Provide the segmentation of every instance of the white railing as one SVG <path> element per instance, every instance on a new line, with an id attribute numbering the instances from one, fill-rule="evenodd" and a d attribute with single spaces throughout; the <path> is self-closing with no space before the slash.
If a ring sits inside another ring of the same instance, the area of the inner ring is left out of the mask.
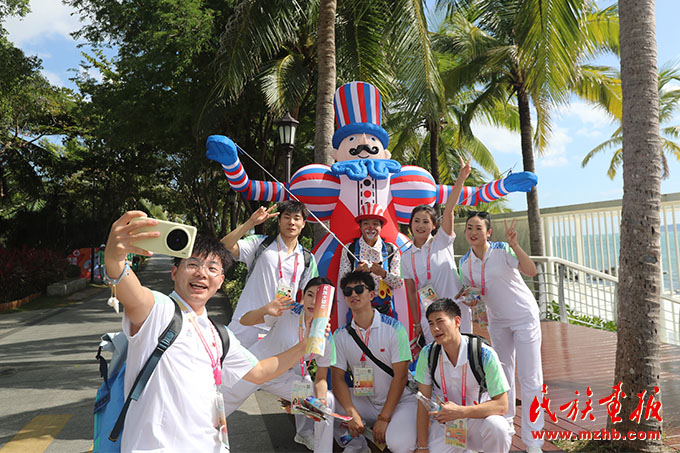
<path id="1" fill-rule="evenodd" d="M 606 273 L 596 271 L 566 260 L 554 257 L 532 257 L 539 271 L 536 277 L 525 279 L 537 294 L 542 318 L 574 323 L 599 328 L 609 328 L 617 323 L 617 294 L 618 278 Z M 680 345 L 680 300 L 661 294 L 660 325 L 660 339 L 667 343 Z"/>

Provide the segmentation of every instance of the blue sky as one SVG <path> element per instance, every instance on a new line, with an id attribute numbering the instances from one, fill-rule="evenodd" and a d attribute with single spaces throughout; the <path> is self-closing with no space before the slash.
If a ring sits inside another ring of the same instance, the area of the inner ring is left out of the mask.
<path id="1" fill-rule="evenodd" d="M 575 98 L 572 103 L 554 114 L 553 137 L 545 154 L 536 159 L 536 172 L 539 178 L 539 201 L 542 208 L 621 198 L 623 186 L 621 174 L 611 181 L 606 175 L 610 157 L 604 154 L 593 159 L 585 169 L 579 164 L 588 151 L 609 137 L 615 128 L 605 115 Z M 11 18 L 4 24 L 9 33 L 9 39 L 30 55 L 36 55 L 42 59 L 45 76 L 54 84 L 73 87 L 69 79 L 74 76 L 82 58 L 76 42 L 68 34 L 81 26 L 77 16 L 71 15 L 73 11 L 56 0 L 31 0 L 32 13 L 22 20 Z M 658 66 L 670 61 L 680 62 L 679 32 L 676 19 L 680 16 L 680 3 L 676 0 L 656 0 L 656 8 L 658 55 Z M 521 172 L 522 166 L 519 135 L 477 124 L 474 128 L 476 133 L 492 152 L 501 170 L 512 169 Z M 669 159 L 671 177 L 662 182 L 662 193 L 680 192 L 680 161 Z M 522 194 L 512 194 L 508 197 L 510 208 L 517 210 L 526 209 L 526 197 Z M 615 59 L 611 58 L 604 62 L 611 65 L 617 64 Z M 612 1 L 600 1 L 600 5 L 609 5 Z M 672 124 L 680 124 L 679 114 Z"/>

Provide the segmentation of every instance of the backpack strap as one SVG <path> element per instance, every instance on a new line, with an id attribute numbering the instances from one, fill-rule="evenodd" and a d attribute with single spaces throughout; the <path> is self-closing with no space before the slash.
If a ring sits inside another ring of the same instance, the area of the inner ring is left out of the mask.
<path id="1" fill-rule="evenodd" d="M 482 359 L 482 346 L 486 341 L 484 338 L 473 334 L 461 334 L 468 337 L 468 361 L 470 364 L 470 368 L 479 385 L 479 389 L 478 402 L 481 401 L 481 397 L 483 393 L 488 391 Z"/>
<path id="2" fill-rule="evenodd" d="M 355 257 L 358 259 L 360 252 L 359 238 L 357 238 L 353 240 L 351 248 L 354 252 L 354 255 L 348 250 L 346 254 L 349 262 L 350 264 L 350 272 L 354 270 L 356 268 L 357 264 Z"/>
<path id="3" fill-rule="evenodd" d="M 246 277 L 246 281 L 249 279 L 252 273 L 255 268 L 255 265 L 260 256 L 264 251 L 268 247 L 276 240 L 276 236 L 267 236 L 260 244 L 256 250 L 249 270 Z"/>
<path id="4" fill-rule="evenodd" d="M 386 270 L 387 270 L 389 274 L 389 271 L 391 267 L 391 263 L 394 256 L 395 246 L 390 242 L 383 240 L 383 245 L 386 252 L 387 253 L 383 255 L 383 259 L 385 262 L 385 257 L 387 257 L 387 266 Z"/>
<path id="5" fill-rule="evenodd" d="M 299 279 L 298 289 L 301 289 L 302 282 L 304 281 L 308 272 L 309 268 L 311 264 L 312 256 L 311 252 L 308 250 L 303 246 L 302 249 L 303 249 L 304 267 Z"/>
<path id="6" fill-rule="evenodd" d="M 138 400 L 140 396 L 162 356 L 165 352 L 174 342 L 181 330 L 183 321 L 181 309 L 177 303 L 173 302 L 175 309 L 172 319 L 167 327 L 159 337 L 158 344 L 146 362 L 137 376 L 114 427 L 109 436 L 109 440 L 113 442 L 117 441 L 122 431 L 125 418 L 127 411 L 132 400 Z"/>
<path id="7" fill-rule="evenodd" d="M 223 349 L 221 359 L 221 363 L 223 363 L 226 356 L 229 350 L 230 344 L 230 338 L 227 330 L 225 326 L 221 323 L 216 321 L 211 317 L 207 317 L 216 329 L 222 341 Z"/>
<path id="8" fill-rule="evenodd" d="M 435 370 L 437 365 L 437 361 L 441 352 L 441 345 L 440 345 L 433 341 L 430 345 L 430 349 L 428 353 L 428 365 L 430 372 L 431 381 L 439 388 L 439 384 L 436 383 L 434 375 L 435 375 Z"/>
<path id="9" fill-rule="evenodd" d="M 372 361 L 385 372 L 394 378 L 394 373 L 391 367 L 388 366 L 388 365 L 376 358 L 364 342 L 360 340 L 355 330 L 351 325 L 347 325 L 347 330 L 350 335 L 368 358 Z"/>

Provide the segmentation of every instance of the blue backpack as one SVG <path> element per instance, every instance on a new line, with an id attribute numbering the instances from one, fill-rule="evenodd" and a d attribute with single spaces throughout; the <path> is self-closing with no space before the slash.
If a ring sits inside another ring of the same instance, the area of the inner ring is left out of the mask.
<path id="1" fill-rule="evenodd" d="M 124 391 L 127 351 L 127 337 L 121 332 L 104 334 L 95 359 L 99 360 L 100 371 L 103 381 L 97 393 L 94 408 L 94 432 L 93 453 L 102 452 L 121 452 L 121 446 L 120 435 L 123 429 L 125 417 L 131 401 L 139 398 L 164 352 L 170 347 L 181 331 L 183 321 L 180 306 L 175 302 L 175 310 L 172 319 L 166 329 L 159 337 L 158 344 L 145 364 L 140 371 L 129 394 L 125 397 Z M 229 349 L 229 336 L 224 325 L 209 318 L 217 330 L 223 345 L 223 350 L 221 361 L 223 362 Z M 100 353 L 104 350 L 113 352 L 113 356 L 109 364 Z"/>

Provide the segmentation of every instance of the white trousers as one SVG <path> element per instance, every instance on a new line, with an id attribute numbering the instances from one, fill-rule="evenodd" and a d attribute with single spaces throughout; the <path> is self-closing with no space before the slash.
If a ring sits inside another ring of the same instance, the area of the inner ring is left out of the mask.
<path id="1" fill-rule="evenodd" d="M 489 326 L 489 333 L 493 347 L 496 351 L 501 362 L 510 387 L 508 394 L 508 410 L 506 417 L 511 424 L 515 414 L 515 364 L 517 359 L 517 373 L 521 390 L 522 402 L 522 439 L 526 446 L 542 446 L 543 440 L 535 440 L 530 432 L 543 430 L 544 424 L 544 418 L 542 409 L 534 423 L 530 423 L 530 406 L 536 396 L 541 402 L 543 378 L 541 355 L 541 347 L 542 335 L 539 321 L 532 318 L 529 322 L 519 325 L 508 327 Z"/>
<path id="2" fill-rule="evenodd" d="M 417 428 L 416 424 L 417 400 L 410 392 L 401 398 L 392 415 L 385 434 L 387 446 L 392 453 L 409 453 L 415 451 Z M 365 426 L 372 427 L 377 421 L 377 416 L 382 410 L 382 406 L 378 406 L 372 403 L 369 397 L 355 396 L 351 394 L 352 402 L 359 413 Z M 344 449 L 345 453 L 360 451 L 366 448 L 367 444 L 364 435 L 352 440 Z M 336 438 L 349 431 L 346 429 L 336 429 Z M 344 408 L 338 403 L 336 412 L 345 414 Z"/>
<path id="3" fill-rule="evenodd" d="M 230 388 L 223 386 L 222 391 L 224 399 L 226 416 L 228 416 L 241 406 L 245 400 L 259 388 L 287 400 L 291 399 L 293 383 L 303 379 L 290 370 L 280 376 L 259 386 L 242 379 L 237 384 Z M 314 436 L 314 452 L 333 452 L 333 419 L 320 422 L 316 422 L 300 414 L 295 414 L 296 432 L 302 436 L 309 437 Z M 334 399 L 331 391 L 327 393 L 327 405 L 334 411 Z M 304 380 L 311 381 L 307 375 Z"/>
<path id="4" fill-rule="evenodd" d="M 512 436 L 510 432 L 510 427 L 505 417 L 498 415 L 493 415 L 483 419 L 467 419 L 467 426 L 466 449 L 451 446 L 446 444 L 445 440 L 446 434 L 446 425 L 433 421 L 429 430 L 429 451 L 433 453 L 453 453 L 473 451 L 482 451 L 488 453 L 506 453 L 510 450 Z"/>

